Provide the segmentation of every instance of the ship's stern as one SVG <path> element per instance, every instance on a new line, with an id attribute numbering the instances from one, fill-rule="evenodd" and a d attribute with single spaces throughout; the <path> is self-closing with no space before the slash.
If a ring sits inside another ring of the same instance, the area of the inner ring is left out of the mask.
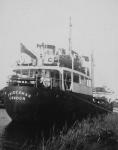
<path id="1" fill-rule="evenodd" d="M 36 115 L 38 112 L 38 107 L 40 104 L 40 98 L 38 89 L 34 87 L 20 86 L 9 86 L 7 87 L 6 88 L 6 89 L 4 93 L 5 99 L 5 107 L 8 114 L 13 120 L 18 121 L 22 121 L 22 120 L 26 121 L 31 120 L 35 120 L 37 115 Z"/>

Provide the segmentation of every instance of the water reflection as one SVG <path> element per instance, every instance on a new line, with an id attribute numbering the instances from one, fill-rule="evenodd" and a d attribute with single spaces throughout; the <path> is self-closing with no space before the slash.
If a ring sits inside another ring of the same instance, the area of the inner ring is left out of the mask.
<path id="1" fill-rule="evenodd" d="M 3 150 L 16 150 L 20 149 L 20 150 L 25 148 L 30 145 L 35 146 L 39 145 L 42 140 L 46 140 L 53 134 L 59 133 L 57 132 L 61 130 L 62 125 L 60 126 L 54 124 L 56 123 L 48 122 L 40 122 L 40 121 L 36 123 L 18 123 L 11 121 L 6 120 L 8 124 L 4 124 L 1 129 L 0 140 L 0 148 Z M 7 118 L 6 117 L 6 113 L 4 117 L 3 119 Z"/>

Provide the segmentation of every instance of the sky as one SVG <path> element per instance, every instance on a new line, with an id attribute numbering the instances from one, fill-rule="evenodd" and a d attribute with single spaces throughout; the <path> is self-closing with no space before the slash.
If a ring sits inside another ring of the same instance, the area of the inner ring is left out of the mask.
<path id="1" fill-rule="evenodd" d="M 114 90 L 118 94 L 118 58 L 118 1 L 116 0 L 0 0 L 0 88 L 4 86 L 6 82 L 8 76 L 12 65 L 14 64 L 20 53 L 20 43 L 22 42 L 27 48 L 32 50 L 32 51 L 36 49 L 36 44 L 44 42 L 44 43 L 53 44 L 59 47 L 68 48 L 69 22 L 70 15 L 72 19 L 72 45 L 73 49 L 84 52 L 86 54 L 91 53 L 91 51 L 94 51 L 94 59 L 95 63 L 94 72 L 95 86 L 100 86 L 105 85 Z"/>

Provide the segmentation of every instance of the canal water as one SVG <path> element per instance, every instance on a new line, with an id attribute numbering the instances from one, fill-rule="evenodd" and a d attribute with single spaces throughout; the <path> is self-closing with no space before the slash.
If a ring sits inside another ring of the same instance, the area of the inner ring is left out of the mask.
<path id="1" fill-rule="evenodd" d="M 21 123 L 16 123 L 11 120 L 7 113 L 5 109 L 1 109 L 0 107 L 0 150 L 20 150 L 29 145 L 35 146 L 39 145 L 42 140 L 45 140 L 49 138 L 53 133 L 55 127 L 52 124 L 51 126 L 47 124 L 38 124 L 34 123 L 30 124 L 30 123 L 25 124 Z"/>

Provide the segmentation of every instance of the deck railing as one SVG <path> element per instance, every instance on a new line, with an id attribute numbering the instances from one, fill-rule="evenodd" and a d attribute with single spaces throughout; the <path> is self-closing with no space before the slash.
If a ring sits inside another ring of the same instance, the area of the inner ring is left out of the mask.
<path id="1" fill-rule="evenodd" d="M 9 76 L 9 80 L 8 83 L 9 85 L 20 86 L 26 86 L 39 87 L 37 88 L 42 87 L 46 87 L 51 89 L 54 88 L 65 90 L 70 90 L 71 88 L 71 81 L 66 79 L 63 80 L 63 84 L 62 81 L 62 79 L 51 78 L 49 77 L 45 78 L 44 76 L 43 80 L 41 76 L 29 77 L 25 77 L 23 78 L 15 76 Z"/>
<path id="2" fill-rule="evenodd" d="M 60 88 L 61 90 L 62 86 L 62 80 L 53 78 L 44 78 L 43 81 L 39 75 L 38 77 L 32 78 L 22 78 L 14 77 L 16 78 L 9 77 L 9 81 L 8 82 L 7 81 L 8 85 L 21 86 L 27 86 L 40 87 L 44 87 L 42 86 L 47 87 L 48 87 L 52 89 L 53 88 Z"/>

